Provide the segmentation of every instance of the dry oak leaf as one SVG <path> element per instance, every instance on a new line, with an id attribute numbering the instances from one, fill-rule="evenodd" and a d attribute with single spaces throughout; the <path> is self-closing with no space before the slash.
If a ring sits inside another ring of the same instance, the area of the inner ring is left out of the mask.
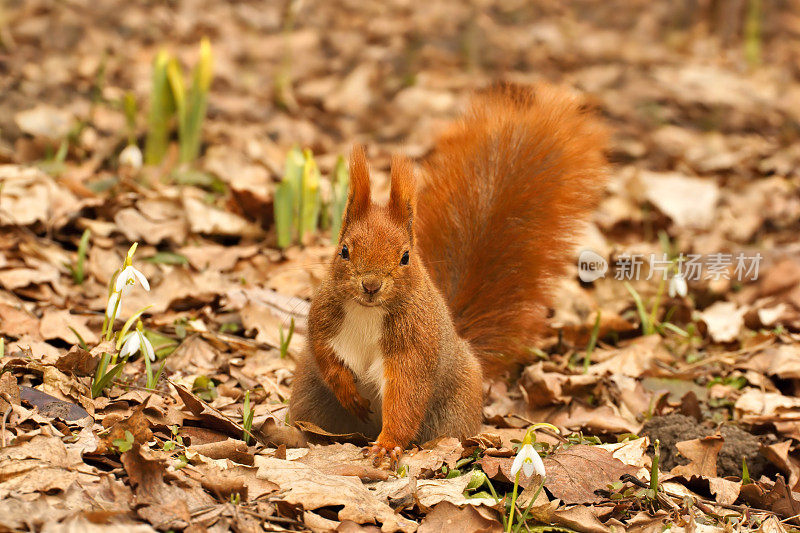
<path id="1" fill-rule="evenodd" d="M 216 503 L 201 487 L 199 483 L 184 477 L 179 485 L 168 483 L 165 464 L 156 453 L 151 452 L 135 441 L 132 448 L 121 455 L 121 461 L 135 490 L 137 512 L 140 516 L 160 529 L 180 528 L 184 529 L 192 523 L 191 516 Z M 178 471 L 177 475 L 186 476 Z"/>
<path id="2" fill-rule="evenodd" d="M 191 232 L 209 235 L 252 237 L 260 236 L 263 232 L 260 227 L 235 214 L 211 206 L 196 198 L 184 197 L 183 204 Z"/>
<path id="3" fill-rule="evenodd" d="M 688 478 L 695 476 L 709 478 L 713 478 L 717 477 L 717 457 L 724 443 L 724 439 L 719 435 L 715 435 L 704 438 L 689 440 L 676 443 L 677 450 L 685 457 L 690 460 L 689 464 L 675 466 L 670 473 Z"/>
<path id="4" fill-rule="evenodd" d="M 446 479 L 439 479 L 417 480 L 416 485 L 416 496 L 417 502 L 423 510 L 431 508 L 442 502 L 447 501 L 459 506 L 470 505 L 478 506 L 483 505 L 492 507 L 498 503 L 492 497 L 480 498 L 467 498 L 464 493 L 472 478 L 471 474 L 466 474 L 454 478 Z"/>
<path id="5" fill-rule="evenodd" d="M 646 171 L 642 171 L 640 176 L 644 189 L 646 198 L 662 212 L 675 222 L 678 226 L 702 229 L 709 228 L 714 220 L 715 209 L 720 196 L 718 184 L 712 179 L 696 178 L 673 172 L 669 173 L 661 173 Z"/>
<path id="6" fill-rule="evenodd" d="M 620 348 L 596 350 L 592 357 L 600 362 L 589 367 L 589 374 L 602 375 L 608 374 L 613 375 L 619 374 L 636 378 L 648 375 L 655 367 L 657 361 L 669 362 L 673 359 L 663 344 L 663 339 L 660 335 L 654 334 L 632 340 Z"/>
<path id="7" fill-rule="evenodd" d="M 477 507 L 469 506 L 459 507 L 448 501 L 443 501 L 435 506 L 425 517 L 417 531 L 421 533 L 435 533 L 453 531 L 468 533 L 502 533 L 503 529 L 501 524 L 495 516 L 490 517 L 483 513 Z"/>
<path id="8" fill-rule="evenodd" d="M 24 336 L 33 336 L 38 337 L 39 333 L 39 319 L 24 310 L 5 303 L 0 303 L 0 335 L 9 336 L 17 338 Z"/>
<path id="9" fill-rule="evenodd" d="M 726 302 L 720 301 L 712 305 L 703 311 L 699 313 L 699 316 L 706 325 L 709 333 L 713 341 L 721 343 L 731 342 L 737 339 L 744 326 L 744 316 L 747 309 L 739 308 L 734 302 Z"/>
<path id="10" fill-rule="evenodd" d="M 741 422 L 749 424 L 774 423 L 792 423 L 796 424 L 800 423 L 800 399 L 773 392 L 766 392 L 753 388 L 748 388 L 737 400 L 734 406 L 736 412 Z"/>
<path id="11" fill-rule="evenodd" d="M 385 481 L 390 478 L 387 470 L 374 467 L 371 458 L 366 458 L 361 451 L 363 449 L 350 443 L 337 443 L 325 446 L 311 446 L 308 452 L 300 458 L 297 461 L 317 469 L 326 474 L 346 476 L 355 476 L 364 481 Z"/>
<path id="12" fill-rule="evenodd" d="M 79 343 L 81 339 L 87 344 L 96 344 L 99 340 L 97 334 L 91 329 L 87 325 L 89 318 L 84 316 L 70 314 L 69 310 L 59 310 L 50 308 L 44 311 L 40 325 L 40 334 L 45 340 L 60 339 L 68 343 L 75 344 Z"/>
<path id="13" fill-rule="evenodd" d="M 294 505 L 301 505 L 306 511 L 331 506 L 342 506 L 338 513 L 339 521 L 350 520 L 360 524 L 376 523 L 381 525 L 381 531 L 388 532 L 398 531 L 411 532 L 417 530 L 417 524 L 399 515 L 387 504 L 381 501 L 356 478 L 349 476 L 341 476 L 325 474 L 318 470 L 302 463 L 260 456 L 256 456 L 255 463 L 259 469 L 257 477 L 278 484 L 284 492 L 280 499 Z"/>
<path id="14" fill-rule="evenodd" d="M 545 487 L 556 497 L 568 504 L 584 504 L 601 502 L 603 498 L 594 493 L 599 489 L 606 489 L 609 484 L 619 481 L 620 477 L 625 474 L 636 475 L 639 469 L 614 458 L 610 451 L 594 446 L 582 445 L 575 445 L 563 450 L 559 450 L 542 459 L 547 473 Z"/>
<path id="15" fill-rule="evenodd" d="M 0 183 L 3 183 L 3 190 L 0 196 L 0 225 L 19 225 L 23 226 L 51 220 L 72 211 L 79 203 L 74 195 L 68 190 L 56 184 L 54 180 L 37 168 L 12 165 L 0 165 Z"/>

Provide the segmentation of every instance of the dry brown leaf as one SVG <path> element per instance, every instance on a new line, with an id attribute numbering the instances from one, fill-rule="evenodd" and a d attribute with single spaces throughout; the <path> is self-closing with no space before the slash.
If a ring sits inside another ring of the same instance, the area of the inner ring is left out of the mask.
<path id="1" fill-rule="evenodd" d="M 638 378 L 653 374 L 657 361 L 670 362 L 672 358 L 663 344 L 663 338 L 659 335 L 651 335 L 643 337 L 636 338 L 617 349 L 597 349 L 594 356 L 599 362 L 589 367 L 589 373 L 594 375 L 617 374 Z"/>
<path id="2" fill-rule="evenodd" d="M 384 469 L 377 468 L 372 465 L 372 459 L 364 456 L 361 448 L 350 443 L 338 444 L 323 446 L 312 446 L 308 452 L 297 461 L 306 464 L 327 474 L 346 476 L 355 476 L 366 482 L 371 481 L 386 481 L 389 477 L 389 472 Z"/>
<path id="3" fill-rule="evenodd" d="M 489 518 L 470 505 L 459 507 L 448 501 L 443 501 L 435 506 L 426 516 L 420 525 L 417 533 L 435 533 L 458 530 L 467 533 L 499 533 L 503 531 L 502 525 L 496 517 L 493 519 Z"/>
<path id="4" fill-rule="evenodd" d="M 260 227 L 232 213 L 215 208 L 198 199 L 190 197 L 183 197 L 183 203 L 191 232 L 207 235 L 227 235 L 245 237 L 257 237 L 263 233 Z"/>
<path id="5" fill-rule="evenodd" d="M 619 481 L 620 477 L 625 474 L 636 475 L 639 469 L 626 464 L 612 456 L 611 452 L 594 446 L 576 445 L 564 450 L 559 450 L 542 459 L 547 473 L 546 477 L 545 486 L 554 496 L 569 504 L 582 503 L 595 503 L 603 500 L 594 491 L 601 489 L 606 490 L 609 484 Z"/>
<path id="6" fill-rule="evenodd" d="M 714 341 L 722 343 L 733 341 L 737 339 L 744 325 L 744 316 L 746 309 L 739 308 L 734 302 L 717 302 L 698 314 L 699 316 L 707 326 L 709 334 Z"/>
<path id="7" fill-rule="evenodd" d="M 17 225 L 28 225 L 38 222 L 46 222 L 69 213 L 78 206 L 78 201 L 70 191 L 57 185 L 54 180 L 35 167 L 25 167 L 13 165 L 0 165 L 0 180 L 3 184 L 2 196 L 0 194 L 0 225 L 12 224 Z"/>
<path id="8" fill-rule="evenodd" d="M 185 242 L 188 230 L 187 223 L 182 217 L 170 218 L 162 220 L 151 220 L 135 208 L 126 208 L 117 212 L 113 218 L 119 231 L 131 242 L 140 241 L 155 245 L 167 240 L 179 244 Z"/>
<path id="9" fill-rule="evenodd" d="M 679 475 L 689 478 L 695 476 L 710 478 L 715 478 L 717 475 L 717 457 L 724 443 L 724 439 L 719 435 L 716 435 L 703 438 L 680 442 L 676 444 L 678 451 L 691 462 L 686 465 L 679 465 L 672 469 L 671 474 L 675 475 Z"/>
<path id="10" fill-rule="evenodd" d="M 0 334 L 13 337 L 32 336 L 38 336 L 39 332 L 39 321 L 36 317 L 21 309 L 4 303 L 0 303 Z"/>
<path id="11" fill-rule="evenodd" d="M 719 187 L 713 179 L 694 178 L 677 173 L 659 173 L 647 171 L 642 171 L 640 176 L 645 192 L 646 198 L 662 212 L 671 218 L 678 226 L 701 229 L 709 228 L 713 222 L 715 210 L 719 197 Z"/>
<path id="12" fill-rule="evenodd" d="M 417 530 L 417 524 L 401 516 L 385 503 L 380 501 L 355 478 L 348 476 L 340 476 L 325 474 L 307 465 L 293 461 L 257 456 L 255 465 L 259 467 L 258 478 L 270 481 L 279 485 L 283 492 L 281 499 L 291 504 L 300 505 L 308 511 L 328 506 L 342 506 L 338 513 L 338 520 L 351 520 L 360 524 L 378 523 L 382 525 L 381 530 L 388 532 L 397 530 L 410 532 Z"/>
<path id="13" fill-rule="evenodd" d="M 71 314 L 68 310 L 51 309 L 44 310 L 40 325 L 40 334 L 45 340 L 60 339 L 71 344 L 78 344 L 82 341 L 87 344 L 94 344 L 98 342 L 99 338 L 96 332 L 87 326 L 90 317 Z"/>

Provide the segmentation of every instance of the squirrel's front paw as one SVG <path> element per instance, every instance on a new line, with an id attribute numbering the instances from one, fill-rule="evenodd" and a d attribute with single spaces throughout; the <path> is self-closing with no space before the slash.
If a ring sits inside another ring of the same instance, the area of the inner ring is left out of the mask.
<path id="1" fill-rule="evenodd" d="M 362 452 L 365 457 L 372 457 L 372 461 L 374 466 L 378 467 L 388 459 L 388 466 L 392 469 L 396 469 L 399 461 L 402 456 L 403 450 L 400 446 L 383 446 L 378 442 L 364 448 L 363 447 Z"/>
<path id="2" fill-rule="evenodd" d="M 340 401 L 345 408 L 360 419 L 365 422 L 368 420 L 372 412 L 370 409 L 370 402 L 357 392 L 354 392 L 352 395 L 346 398 L 340 399 Z"/>

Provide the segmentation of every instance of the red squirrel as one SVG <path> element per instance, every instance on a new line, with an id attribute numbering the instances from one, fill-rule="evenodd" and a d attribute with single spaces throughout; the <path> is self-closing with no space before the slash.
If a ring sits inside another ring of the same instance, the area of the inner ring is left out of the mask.
<path id="1" fill-rule="evenodd" d="M 606 180 L 606 130 L 567 90 L 544 84 L 529 86 L 504 83 L 477 93 L 464 117 L 452 125 L 438 141 L 432 156 L 423 164 L 424 182 L 418 192 L 411 163 L 401 156 L 392 157 L 390 199 L 384 207 L 371 202 L 369 168 L 362 147 L 354 147 L 350 163 L 350 187 L 338 245 L 328 273 L 313 298 L 308 318 L 308 348 L 297 363 L 289 406 L 290 421 L 308 421 L 332 433 L 361 433 L 376 441 L 368 450 L 378 461 L 387 455 L 395 460 L 410 443 L 422 443 L 440 436 L 468 437 L 477 434 L 482 422 L 483 382 L 516 362 L 525 361 L 543 328 L 557 278 L 563 274 L 570 259 L 576 232 L 599 200 Z"/>

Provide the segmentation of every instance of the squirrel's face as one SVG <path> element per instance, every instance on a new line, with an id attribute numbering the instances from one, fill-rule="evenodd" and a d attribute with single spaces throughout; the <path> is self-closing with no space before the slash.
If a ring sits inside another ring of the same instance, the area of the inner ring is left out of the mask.
<path id="1" fill-rule="evenodd" d="M 412 247 L 412 241 L 407 231 L 395 223 L 385 212 L 385 208 L 374 206 L 368 216 L 350 226 L 340 241 L 336 255 L 333 260 L 333 272 L 345 297 L 365 306 L 385 306 L 396 302 L 411 290 L 417 274 L 418 260 Z"/>
<path id="2" fill-rule="evenodd" d="M 371 203 L 369 172 L 363 148 L 356 146 L 351 154 L 349 195 L 339 238 L 339 246 L 332 264 L 332 276 L 336 283 L 337 290 L 342 291 L 344 297 L 365 306 L 386 306 L 395 303 L 411 290 L 420 271 L 419 261 L 414 251 L 413 224 L 416 200 L 415 183 L 410 163 L 405 158 L 397 157 L 392 158 L 390 200 L 386 206 L 381 207 Z"/>

